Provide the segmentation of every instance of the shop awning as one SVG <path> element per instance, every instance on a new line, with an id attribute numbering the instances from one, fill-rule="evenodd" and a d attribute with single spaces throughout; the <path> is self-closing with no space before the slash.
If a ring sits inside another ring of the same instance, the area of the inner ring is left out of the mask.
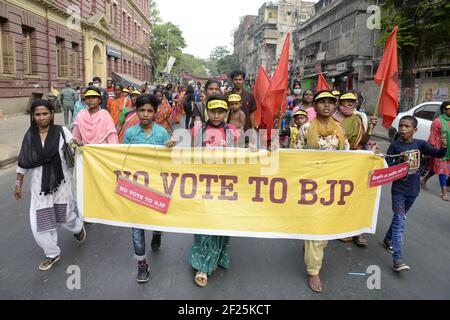
<path id="1" fill-rule="evenodd" d="M 305 79 L 314 78 L 319 76 L 319 73 L 314 73 L 316 74 L 303 75 L 305 76 L 301 77 L 301 79 Z M 326 71 L 322 73 L 324 76 L 328 76 L 328 71 L 327 73 Z"/>
<path id="2" fill-rule="evenodd" d="M 145 82 L 142 81 L 134 78 L 132 76 L 124 74 L 113 72 L 112 75 L 113 79 L 116 84 L 119 84 L 125 86 L 132 86 L 136 88 L 140 88 Z"/>

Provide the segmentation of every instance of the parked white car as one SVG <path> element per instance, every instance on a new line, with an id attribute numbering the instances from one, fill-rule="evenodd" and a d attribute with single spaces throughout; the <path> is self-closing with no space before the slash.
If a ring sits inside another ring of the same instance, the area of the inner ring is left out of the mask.
<path id="1" fill-rule="evenodd" d="M 398 133 L 398 128 L 400 120 L 403 117 L 409 115 L 416 117 L 418 121 L 418 132 L 413 136 L 417 139 L 428 141 L 430 135 L 431 125 L 436 118 L 440 116 L 440 107 L 443 102 L 433 101 L 429 102 L 423 103 L 405 112 L 398 114 L 391 127 L 389 130 L 389 137 L 391 141 L 397 140 L 399 136 Z"/>

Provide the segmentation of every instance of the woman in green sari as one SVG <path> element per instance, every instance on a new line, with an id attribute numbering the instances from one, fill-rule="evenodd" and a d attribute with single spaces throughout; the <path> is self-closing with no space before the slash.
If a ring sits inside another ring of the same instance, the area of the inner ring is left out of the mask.
<path id="1" fill-rule="evenodd" d="M 208 121 L 204 124 L 197 122 L 192 130 L 194 141 L 198 141 L 200 145 L 193 145 L 197 147 L 231 147 L 235 146 L 239 137 L 239 133 L 234 126 L 225 122 L 228 111 L 228 104 L 226 98 L 221 95 L 209 97 L 207 104 L 207 109 Z M 197 285 L 201 287 L 206 287 L 208 282 L 208 278 L 219 266 L 228 269 L 230 264 L 230 237 L 206 235 L 195 235 L 195 241 L 189 253 L 189 260 L 191 265 L 197 272 L 194 280 Z M 201 140 L 195 138 L 201 136 Z"/>

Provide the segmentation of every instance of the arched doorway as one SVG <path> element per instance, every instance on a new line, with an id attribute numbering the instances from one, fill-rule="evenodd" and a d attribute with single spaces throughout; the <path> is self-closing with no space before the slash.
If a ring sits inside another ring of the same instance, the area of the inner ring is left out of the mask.
<path id="1" fill-rule="evenodd" d="M 98 45 L 95 45 L 94 49 L 93 50 L 93 60 L 92 58 L 93 64 L 92 68 L 93 74 L 93 76 L 101 76 L 102 70 L 102 60 L 101 51 Z"/>

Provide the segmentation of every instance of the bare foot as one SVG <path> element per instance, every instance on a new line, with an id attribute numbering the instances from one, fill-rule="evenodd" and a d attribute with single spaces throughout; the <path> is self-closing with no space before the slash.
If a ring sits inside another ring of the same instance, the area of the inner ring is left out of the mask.
<path id="1" fill-rule="evenodd" d="M 323 288 L 320 277 L 319 275 L 315 276 L 309 276 L 309 285 L 310 289 L 317 293 L 321 293 L 323 292 Z"/>
<path id="2" fill-rule="evenodd" d="M 423 179 L 422 178 L 420 184 L 422 189 L 426 191 L 428 191 L 427 185 L 427 181 Z"/>

